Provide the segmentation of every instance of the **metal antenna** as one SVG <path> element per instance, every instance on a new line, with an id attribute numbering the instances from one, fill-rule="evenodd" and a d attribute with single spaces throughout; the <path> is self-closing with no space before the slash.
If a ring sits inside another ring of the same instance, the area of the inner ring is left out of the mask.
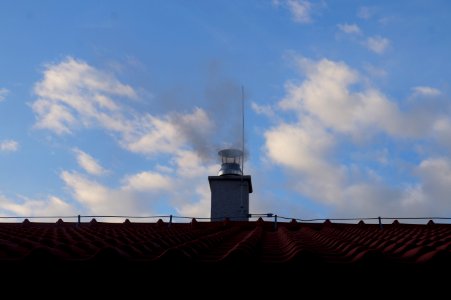
<path id="1" fill-rule="evenodd" d="M 245 98 L 244 90 L 244 86 L 241 86 L 242 110 L 242 151 L 243 155 L 242 160 L 242 167 L 243 177 L 244 175 L 244 165 L 245 147 L 244 130 L 245 123 L 244 106 L 244 96 Z"/>
<path id="2" fill-rule="evenodd" d="M 241 168 L 242 166 L 241 187 L 240 200 L 241 204 L 240 209 L 241 207 L 241 214 L 243 217 L 244 213 L 243 197 L 244 189 L 244 142 L 244 86 L 241 86 L 241 100 L 242 118 L 242 164 Z"/>

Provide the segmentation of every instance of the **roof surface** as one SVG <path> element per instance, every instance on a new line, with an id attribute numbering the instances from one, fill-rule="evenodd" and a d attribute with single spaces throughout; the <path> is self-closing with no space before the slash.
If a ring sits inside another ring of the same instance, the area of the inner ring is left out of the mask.
<path id="1" fill-rule="evenodd" d="M 451 224 L 412 225 L 395 222 L 382 228 L 374 224 L 337 224 L 328 222 L 322 223 L 278 223 L 276 230 L 273 222 L 199 222 L 166 224 L 162 221 L 155 223 L 132 223 L 128 221 L 121 223 L 103 223 L 94 221 L 78 224 L 59 221 L 55 223 L 0 223 L 0 263 L 21 263 L 43 261 L 48 262 L 55 261 L 74 262 L 118 261 L 137 263 L 169 263 L 230 264 L 236 263 L 245 264 L 249 263 L 291 265 L 308 267 L 327 266 L 447 266 L 451 266 Z"/>

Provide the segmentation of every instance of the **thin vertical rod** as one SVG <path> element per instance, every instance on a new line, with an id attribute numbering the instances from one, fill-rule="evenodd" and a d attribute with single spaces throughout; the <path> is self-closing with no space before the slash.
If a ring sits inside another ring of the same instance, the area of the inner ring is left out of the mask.
<path id="1" fill-rule="evenodd" d="M 244 177 L 244 86 L 241 86 L 241 99 L 242 119 L 242 160 L 241 164 L 242 172 L 240 190 L 241 188 L 240 195 L 240 199 L 241 217 L 245 216 L 244 215 L 244 203 L 243 199 L 244 187 L 244 181 L 243 183 Z"/>
<path id="2" fill-rule="evenodd" d="M 245 125 L 245 121 L 244 102 L 244 96 L 245 98 L 244 90 L 244 86 L 241 86 L 241 91 L 242 97 L 241 101 L 242 107 L 242 151 L 243 155 L 242 160 L 242 172 L 244 176 L 244 162 L 245 148 L 244 150 L 245 145 L 244 130 Z"/>

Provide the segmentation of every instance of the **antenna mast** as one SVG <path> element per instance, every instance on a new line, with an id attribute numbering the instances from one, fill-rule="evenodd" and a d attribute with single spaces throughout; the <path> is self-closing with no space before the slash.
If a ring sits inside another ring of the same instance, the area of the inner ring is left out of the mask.
<path id="1" fill-rule="evenodd" d="M 245 151 L 244 131 L 245 122 L 244 107 L 244 86 L 241 86 L 242 110 L 242 151 L 243 155 L 242 160 L 242 167 L 243 177 L 244 175 L 244 165 Z"/>
<path id="2" fill-rule="evenodd" d="M 242 122 L 242 167 L 242 172 L 240 190 L 241 190 L 240 194 L 240 198 L 241 206 L 240 205 L 241 211 L 242 216 L 244 213 L 243 193 L 244 185 L 243 178 L 244 180 L 244 86 L 241 86 L 241 96 Z"/>

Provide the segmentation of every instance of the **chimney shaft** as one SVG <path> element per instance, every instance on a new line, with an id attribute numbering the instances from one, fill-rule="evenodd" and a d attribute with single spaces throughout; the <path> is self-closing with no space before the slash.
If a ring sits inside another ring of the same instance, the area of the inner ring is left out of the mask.
<path id="1" fill-rule="evenodd" d="M 249 193 L 252 193 L 252 184 L 250 175 L 245 176 L 242 172 L 241 165 L 243 158 L 243 151 L 235 149 L 227 149 L 219 151 L 222 164 L 218 176 L 208 176 L 211 193 L 211 215 L 212 221 L 222 221 L 226 218 L 237 221 L 248 221 L 249 205 Z"/>

